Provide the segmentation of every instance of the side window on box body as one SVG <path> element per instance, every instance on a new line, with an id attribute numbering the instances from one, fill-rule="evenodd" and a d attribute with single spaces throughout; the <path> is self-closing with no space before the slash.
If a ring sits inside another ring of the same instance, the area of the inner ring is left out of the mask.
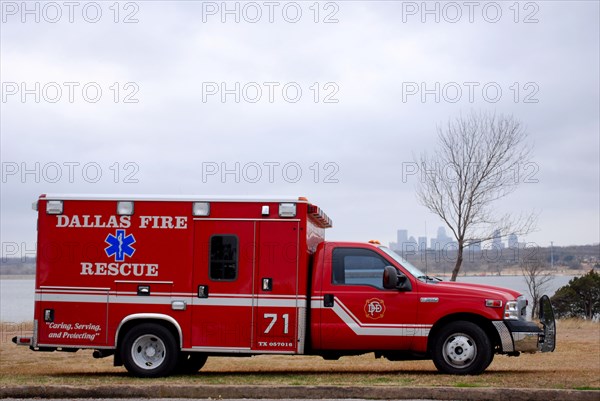
<path id="1" fill-rule="evenodd" d="M 211 280 L 222 281 L 233 281 L 237 278 L 238 266 L 238 258 L 239 254 L 238 249 L 238 238 L 234 235 L 229 234 L 227 235 L 213 235 L 210 239 L 210 247 L 209 276 Z"/>
<path id="2" fill-rule="evenodd" d="M 366 285 L 378 288 L 383 289 L 382 282 L 384 267 L 391 264 L 378 254 L 369 249 L 355 248 L 337 248 L 333 250 L 332 271 L 332 283 L 336 285 Z"/>

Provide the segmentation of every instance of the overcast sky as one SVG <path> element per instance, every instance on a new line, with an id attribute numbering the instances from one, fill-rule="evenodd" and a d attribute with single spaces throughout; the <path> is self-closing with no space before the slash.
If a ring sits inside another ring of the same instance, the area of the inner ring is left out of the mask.
<path id="1" fill-rule="evenodd" d="M 329 239 L 394 241 L 397 228 L 408 229 L 411 236 L 434 235 L 441 222 L 416 201 L 415 188 L 419 175 L 407 174 L 415 156 L 436 146 L 436 127 L 471 110 L 513 115 L 525 125 L 534 151 L 526 180 L 515 193 L 497 203 L 498 212 L 538 211 L 538 230 L 522 239 L 544 246 L 599 243 L 600 239 L 599 8 L 598 1 L 462 2 L 339 1 L 335 2 L 230 2 L 162 1 L 45 3 L 2 1 L 0 44 L 2 181 L 1 186 L 1 232 L 4 255 L 8 244 L 25 243 L 28 250 L 35 245 L 35 215 L 30 206 L 41 193 L 214 194 L 272 196 L 307 196 L 331 217 L 335 226 L 327 233 Z"/>

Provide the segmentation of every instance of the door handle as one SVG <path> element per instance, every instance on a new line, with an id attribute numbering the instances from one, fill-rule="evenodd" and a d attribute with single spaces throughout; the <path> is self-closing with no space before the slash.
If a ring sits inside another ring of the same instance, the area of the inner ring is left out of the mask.
<path id="1" fill-rule="evenodd" d="M 209 292 L 209 290 L 208 285 L 198 285 L 197 293 L 197 297 L 200 298 L 208 298 Z"/>
<path id="2" fill-rule="evenodd" d="M 334 305 L 334 295 L 332 294 L 325 294 L 324 297 L 324 307 L 333 307 Z"/>
<path id="3" fill-rule="evenodd" d="M 272 278 L 262 278 L 262 290 L 265 291 L 272 291 L 272 287 L 273 283 L 272 282 Z"/>

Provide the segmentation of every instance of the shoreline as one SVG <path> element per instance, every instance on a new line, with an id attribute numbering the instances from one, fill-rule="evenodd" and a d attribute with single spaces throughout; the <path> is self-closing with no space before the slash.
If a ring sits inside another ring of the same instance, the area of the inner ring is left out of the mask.
<path id="1" fill-rule="evenodd" d="M 29 274 L 3 274 L 1 275 L 0 276 L 0 280 L 34 280 L 36 276 L 34 275 L 36 274 L 27 275 Z"/>
<path id="2" fill-rule="evenodd" d="M 458 280 L 462 277 L 524 277 L 523 273 L 519 271 L 507 271 L 500 274 L 496 272 L 487 272 L 469 272 L 469 274 L 459 274 L 457 277 Z M 549 274 L 550 276 L 563 277 L 576 277 L 581 276 L 587 274 L 590 270 L 574 270 L 572 271 L 562 270 L 552 272 L 550 271 L 542 272 L 542 274 Z M 438 274 L 432 273 L 436 276 L 441 277 L 451 277 L 451 273 L 442 273 Z"/>

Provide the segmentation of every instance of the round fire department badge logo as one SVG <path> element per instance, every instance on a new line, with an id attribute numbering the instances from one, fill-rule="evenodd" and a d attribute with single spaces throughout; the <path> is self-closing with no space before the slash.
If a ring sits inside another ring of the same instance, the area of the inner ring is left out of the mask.
<path id="1" fill-rule="evenodd" d="M 374 320 L 378 319 L 383 318 L 385 311 L 385 305 L 383 300 L 375 298 L 367 300 L 364 307 L 364 310 L 367 318 L 374 319 Z"/>

